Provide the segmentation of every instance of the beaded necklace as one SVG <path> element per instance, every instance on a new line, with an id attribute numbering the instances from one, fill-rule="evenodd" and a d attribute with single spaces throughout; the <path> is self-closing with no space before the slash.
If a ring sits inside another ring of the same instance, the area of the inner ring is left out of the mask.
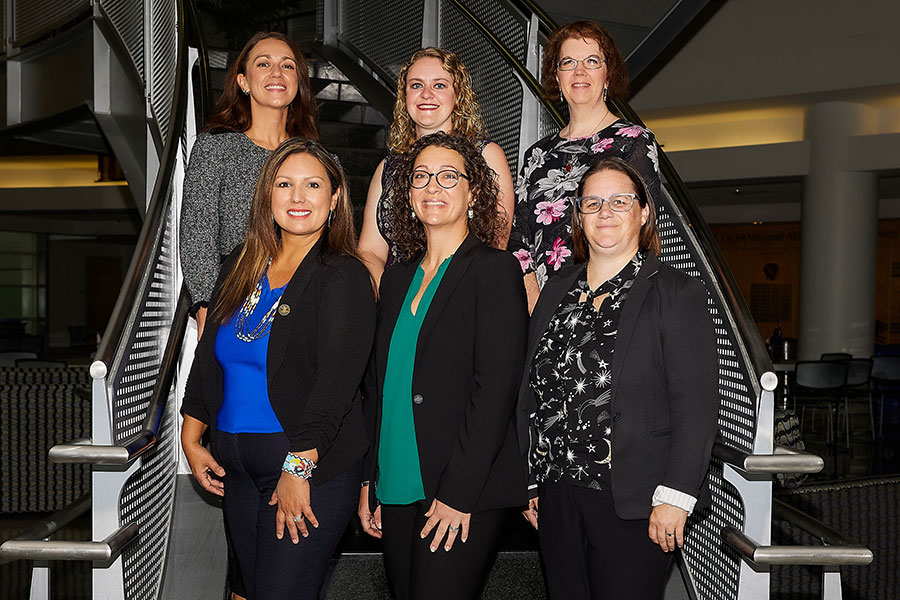
<path id="1" fill-rule="evenodd" d="M 281 295 L 276 299 L 274 303 L 260 322 L 252 331 L 247 331 L 247 321 L 258 305 L 262 292 L 262 282 L 266 277 L 267 273 L 272 261 L 270 256 L 263 274 L 252 292 L 247 298 L 243 304 L 239 312 L 235 322 L 235 331 L 237 339 L 247 342 L 251 342 L 266 336 L 269 332 L 274 318 L 274 315 L 280 303 Z"/>

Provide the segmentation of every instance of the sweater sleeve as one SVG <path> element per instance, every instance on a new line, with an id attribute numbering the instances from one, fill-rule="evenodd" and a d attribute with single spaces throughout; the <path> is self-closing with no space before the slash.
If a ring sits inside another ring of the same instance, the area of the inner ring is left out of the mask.
<path id="1" fill-rule="evenodd" d="M 493 463 L 501 449 L 513 416 L 521 374 L 526 342 L 528 318 L 525 291 L 520 270 L 514 259 L 505 253 L 494 255 L 494 259 L 482 269 L 476 282 L 475 346 L 474 353 L 473 393 L 452 449 L 448 464 L 439 481 L 436 497 L 449 506 L 464 513 L 472 511 L 487 481 Z"/>
<path id="2" fill-rule="evenodd" d="M 179 250 L 184 279 L 193 303 L 209 301 L 220 266 L 219 244 L 219 197 L 221 174 L 222 149 L 211 134 L 201 134 L 195 141 L 184 180 L 179 237 Z"/>
<path id="3" fill-rule="evenodd" d="M 327 453 L 332 444 L 360 386 L 369 358 L 375 331 L 375 302 L 367 269 L 355 259 L 352 264 L 345 263 L 332 271 L 318 301 L 317 314 L 317 377 L 299 422 L 286 431 L 292 451 L 303 451 L 315 448 L 320 458 Z"/>

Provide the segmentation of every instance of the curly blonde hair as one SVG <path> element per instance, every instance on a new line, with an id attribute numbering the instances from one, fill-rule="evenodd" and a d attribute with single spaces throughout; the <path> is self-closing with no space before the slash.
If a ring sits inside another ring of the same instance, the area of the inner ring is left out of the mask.
<path id="1" fill-rule="evenodd" d="M 455 103 L 451 118 L 453 134 L 470 139 L 485 139 L 487 135 L 480 106 L 476 98 L 470 74 L 464 64 L 454 52 L 442 48 L 428 47 L 416 51 L 402 67 L 397 79 L 396 98 L 387 146 L 389 151 L 396 154 L 402 154 L 408 151 L 416 139 L 415 125 L 408 113 L 406 105 L 406 89 L 408 72 L 414 63 L 421 59 L 430 57 L 440 60 L 444 70 L 451 75 L 455 97 Z"/>

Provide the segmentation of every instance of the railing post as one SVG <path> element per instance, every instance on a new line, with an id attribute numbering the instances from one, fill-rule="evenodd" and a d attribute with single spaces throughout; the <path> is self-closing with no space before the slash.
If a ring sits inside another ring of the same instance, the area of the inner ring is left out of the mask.
<path id="1" fill-rule="evenodd" d="M 32 568 L 32 573 L 29 600 L 49 600 L 50 596 L 50 582 L 49 563 L 46 561 L 34 561 Z"/>
<path id="2" fill-rule="evenodd" d="M 842 600 L 842 594 L 840 570 L 839 566 L 830 566 L 823 567 L 823 600 Z"/>
<path id="3" fill-rule="evenodd" d="M 324 0 L 323 5 L 323 40 L 325 44 L 332 46 L 336 46 L 341 27 L 340 26 L 341 4 L 340 0 Z"/>
<path id="4" fill-rule="evenodd" d="M 524 163 L 526 150 L 540 138 L 540 112 L 541 108 L 539 99 L 530 93 L 524 81 L 522 83 L 523 93 L 522 114 L 520 124 L 520 137 L 518 163 L 521 167 Z M 540 69 L 541 47 L 539 41 L 539 20 L 537 14 L 531 14 L 527 30 L 527 41 L 525 59 L 525 66 L 535 79 L 540 79 Z M 513 173 L 514 181 L 517 174 Z"/>
<path id="5" fill-rule="evenodd" d="M 424 0 L 423 5 L 423 23 L 421 47 L 438 47 L 440 44 L 440 4 L 439 0 Z"/>

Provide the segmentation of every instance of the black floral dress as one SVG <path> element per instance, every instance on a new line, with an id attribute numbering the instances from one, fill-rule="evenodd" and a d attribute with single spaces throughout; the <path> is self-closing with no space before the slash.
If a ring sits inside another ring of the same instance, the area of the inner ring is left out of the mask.
<path id="1" fill-rule="evenodd" d="M 586 268 L 560 304 L 542 336 L 530 371 L 530 380 L 538 408 L 532 424 L 534 445 L 530 453 L 531 470 L 538 482 L 553 483 L 563 478 L 575 485 L 596 489 L 608 489 L 612 457 L 612 422 L 610 414 L 613 375 L 612 364 L 621 309 L 643 263 L 644 255 L 639 251 L 620 272 L 592 291 L 588 286 Z M 594 299 L 607 294 L 599 309 L 594 309 Z"/>
<path id="2" fill-rule="evenodd" d="M 659 202 L 660 186 L 657 146 L 653 134 L 647 129 L 624 120 L 618 120 L 589 137 L 576 139 L 563 138 L 557 133 L 543 138 L 526 151 L 522 168 L 516 184 L 516 202 L 514 222 L 508 248 L 519 259 L 524 274 L 535 273 L 540 288 L 564 265 L 572 261 L 571 214 L 576 191 L 583 175 L 595 160 L 606 157 L 619 157 L 633 165 L 642 176 L 654 201 Z"/>

